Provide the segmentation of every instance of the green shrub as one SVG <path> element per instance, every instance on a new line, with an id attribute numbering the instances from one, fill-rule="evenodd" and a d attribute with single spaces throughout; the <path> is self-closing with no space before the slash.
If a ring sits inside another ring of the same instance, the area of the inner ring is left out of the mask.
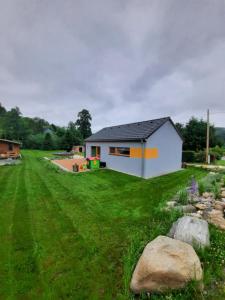
<path id="1" fill-rule="evenodd" d="M 220 185 L 221 179 L 223 179 L 224 178 L 222 173 L 218 173 L 214 174 L 209 174 L 204 178 L 198 182 L 198 186 L 199 194 L 201 195 L 205 192 L 213 192 L 215 197 L 215 198 L 219 199 L 220 197 L 220 189 L 221 183 Z"/>
<path id="2" fill-rule="evenodd" d="M 198 151 L 200 152 L 196 152 L 195 155 L 195 161 L 201 163 L 205 162 L 206 158 L 206 154 L 205 151 Z"/>
<path id="3" fill-rule="evenodd" d="M 216 158 L 214 159 L 220 160 L 224 154 L 224 149 L 219 147 L 220 146 L 217 146 L 213 148 L 210 148 L 210 155 L 214 156 Z"/>
<path id="4" fill-rule="evenodd" d="M 215 176 L 215 180 L 216 182 L 220 182 L 223 176 L 221 173 L 217 173 L 213 176 Z"/>
<path id="5" fill-rule="evenodd" d="M 182 153 L 182 162 L 194 162 L 195 160 L 195 151 L 191 151 L 188 150 L 184 151 Z"/>

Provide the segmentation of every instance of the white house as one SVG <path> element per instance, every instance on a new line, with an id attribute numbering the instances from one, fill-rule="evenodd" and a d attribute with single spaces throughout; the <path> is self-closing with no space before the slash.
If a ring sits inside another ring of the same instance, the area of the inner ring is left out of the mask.
<path id="1" fill-rule="evenodd" d="M 99 156 L 101 161 L 105 162 L 107 168 L 133 175 L 145 178 L 148 178 L 176 171 L 181 169 L 182 153 L 182 145 L 183 141 L 181 136 L 170 117 L 158 119 L 104 128 L 86 139 L 86 157 L 93 156 Z"/>

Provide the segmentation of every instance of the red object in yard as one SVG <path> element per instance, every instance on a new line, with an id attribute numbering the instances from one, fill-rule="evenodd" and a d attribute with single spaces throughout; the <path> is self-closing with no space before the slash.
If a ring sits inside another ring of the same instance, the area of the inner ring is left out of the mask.
<path id="1" fill-rule="evenodd" d="M 87 160 L 88 160 L 92 161 L 100 158 L 97 157 L 88 157 Z"/>

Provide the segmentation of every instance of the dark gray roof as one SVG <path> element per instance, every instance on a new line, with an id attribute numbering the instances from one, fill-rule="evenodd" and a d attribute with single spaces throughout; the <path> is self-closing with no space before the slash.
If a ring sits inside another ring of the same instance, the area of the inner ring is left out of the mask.
<path id="1" fill-rule="evenodd" d="M 90 142 L 113 141 L 138 141 L 147 139 L 150 136 L 166 122 L 169 121 L 175 126 L 169 116 L 164 118 L 157 119 L 145 121 L 133 123 L 121 125 L 118 126 L 106 127 L 102 129 L 85 140 L 86 142 Z"/>

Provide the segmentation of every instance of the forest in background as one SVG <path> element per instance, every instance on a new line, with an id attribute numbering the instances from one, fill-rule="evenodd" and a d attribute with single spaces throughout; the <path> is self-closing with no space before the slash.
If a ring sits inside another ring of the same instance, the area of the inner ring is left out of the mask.
<path id="1" fill-rule="evenodd" d="M 79 112 L 75 121 L 70 121 L 66 127 L 58 126 L 38 117 L 32 118 L 23 116 L 19 108 L 17 107 L 7 110 L 0 102 L 0 138 L 19 141 L 22 143 L 22 147 L 28 149 L 36 149 L 51 150 L 58 149 L 71 150 L 73 145 L 83 145 L 84 139 L 92 134 L 91 127 L 91 122 L 92 118 L 89 111 L 85 109 Z"/>
<path id="2" fill-rule="evenodd" d="M 84 109 L 78 113 L 75 121 L 70 121 L 67 126 L 64 127 L 51 124 L 47 121 L 38 117 L 32 118 L 23 116 L 19 108 L 15 107 L 8 110 L 0 103 L 0 138 L 15 140 L 22 142 L 22 148 L 50 150 L 58 149 L 71 150 L 73 145 L 82 145 L 85 139 L 92 134 L 91 125 L 92 118 L 90 112 L 86 109 Z M 184 139 L 183 150 L 199 151 L 205 150 L 206 138 L 206 128 L 207 124 L 204 120 L 193 117 L 185 124 L 180 123 L 176 123 L 176 127 L 180 132 Z M 210 147 L 216 147 L 214 146 L 225 147 L 225 128 L 215 128 L 211 123 L 210 128 Z"/>

